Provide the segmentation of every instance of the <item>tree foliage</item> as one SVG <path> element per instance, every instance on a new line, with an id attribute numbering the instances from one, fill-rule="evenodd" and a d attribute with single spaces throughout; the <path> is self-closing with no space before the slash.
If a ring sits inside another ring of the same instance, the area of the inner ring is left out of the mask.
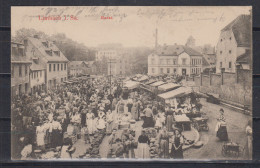
<path id="1" fill-rule="evenodd" d="M 73 61 L 91 61 L 95 60 L 95 50 L 89 48 L 84 45 L 84 44 L 76 42 L 69 38 L 63 33 L 58 33 L 51 36 L 48 35 L 41 31 L 38 31 L 34 29 L 30 28 L 30 29 L 23 28 L 16 31 L 14 38 L 13 36 L 12 39 L 14 41 L 21 42 L 27 37 L 33 37 L 34 35 L 38 35 L 40 38 L 45 39 L 51 41 L 55 41 L 56 46 L 60 49 L 62 53 L 66 56 L 68 60 Z"/>

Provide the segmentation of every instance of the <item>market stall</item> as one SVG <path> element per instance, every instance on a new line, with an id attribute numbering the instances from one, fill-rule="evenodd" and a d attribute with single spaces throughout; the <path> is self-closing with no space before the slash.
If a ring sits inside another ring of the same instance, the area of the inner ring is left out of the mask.
<path id="1" fill-rule="evenodd" d="M 158 87 L 166 83 L 162 81 L 157 81 L 157 82 L 150 84 L 150 88 L 149 88 L 153 93 L 157 95 L 158 91 Z"/>
<path id="2" fill-rule="evenodd" d="M 160 93 L 164 93 L 178 88 L 182 86 L 181 85 L 172 83 L 169 83 L 161 85 L 158 87 L 158 89 Z"/>

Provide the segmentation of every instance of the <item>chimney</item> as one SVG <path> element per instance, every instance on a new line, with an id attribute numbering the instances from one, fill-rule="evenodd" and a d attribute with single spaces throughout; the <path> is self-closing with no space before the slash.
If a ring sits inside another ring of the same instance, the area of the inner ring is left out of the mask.
<path id="1" fill-rule="evenodd" d="M 32 36 L 37 39 L 39 39 L 39 36 L 37 35 Z"/>
<path id="2" fill-rule="evenodd" d="M 155 51 L 157 49 L 158 45 L 158 36 L 157 38 L 158 34 L 158 31 L 156 27 L 155 34 Z"/>
<path id="3" fill-rule="evenodd" d="M 24 48 L 25 52 L 27 51 L 28 41 L 27 39 L 24 39 L 24 44 L 25 50 Z"/>

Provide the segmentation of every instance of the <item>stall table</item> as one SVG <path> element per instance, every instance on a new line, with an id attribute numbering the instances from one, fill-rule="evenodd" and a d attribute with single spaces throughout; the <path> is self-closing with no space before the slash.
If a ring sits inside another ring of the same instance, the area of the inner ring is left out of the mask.
<path id="1" fill-rule="evenodd" d="M 191 122 L 189 118 L 184 114 L 182 115 L 176 115 L 174 116 L 176 124 L 176 127 L 182 129 L 184 131 L 190 131 L 191 129 Z"/>

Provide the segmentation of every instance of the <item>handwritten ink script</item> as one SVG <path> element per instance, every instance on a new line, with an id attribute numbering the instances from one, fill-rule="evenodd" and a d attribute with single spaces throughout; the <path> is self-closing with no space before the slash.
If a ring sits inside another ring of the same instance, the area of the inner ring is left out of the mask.
<path id="1" fill-rule="evenodd" d="M 217 14 L 209 10 L 199 10 L 201 9 L 188 10 L 174 9 L 166 7 L 160 7 L 156 8 L 152 7 L 139 7 L 131 8 L 127 7 L 101 6 L 94 6 L 90 7 L 45 7 L 41 8 L 41 13 L 34 16 L 28 16 L 29 19 L 37 18 L 41 21 L 45 21 L 44 18 L 53 17 L 62 17 L 58 19 L 52 19 L 56 22 L 60 21 L 73 20 L 79 20 L 82 18 L 93 20 L 103 20 L 101 21 L 112 20 L 117 22 L 121 22 L 130 15 L 141 18 L 156 19 L 158 21 L 162 20 L 167 21 L 181 22 L 198 21 L 222 22 L 226 20 L 225 19 L 224 14 Z"/>

